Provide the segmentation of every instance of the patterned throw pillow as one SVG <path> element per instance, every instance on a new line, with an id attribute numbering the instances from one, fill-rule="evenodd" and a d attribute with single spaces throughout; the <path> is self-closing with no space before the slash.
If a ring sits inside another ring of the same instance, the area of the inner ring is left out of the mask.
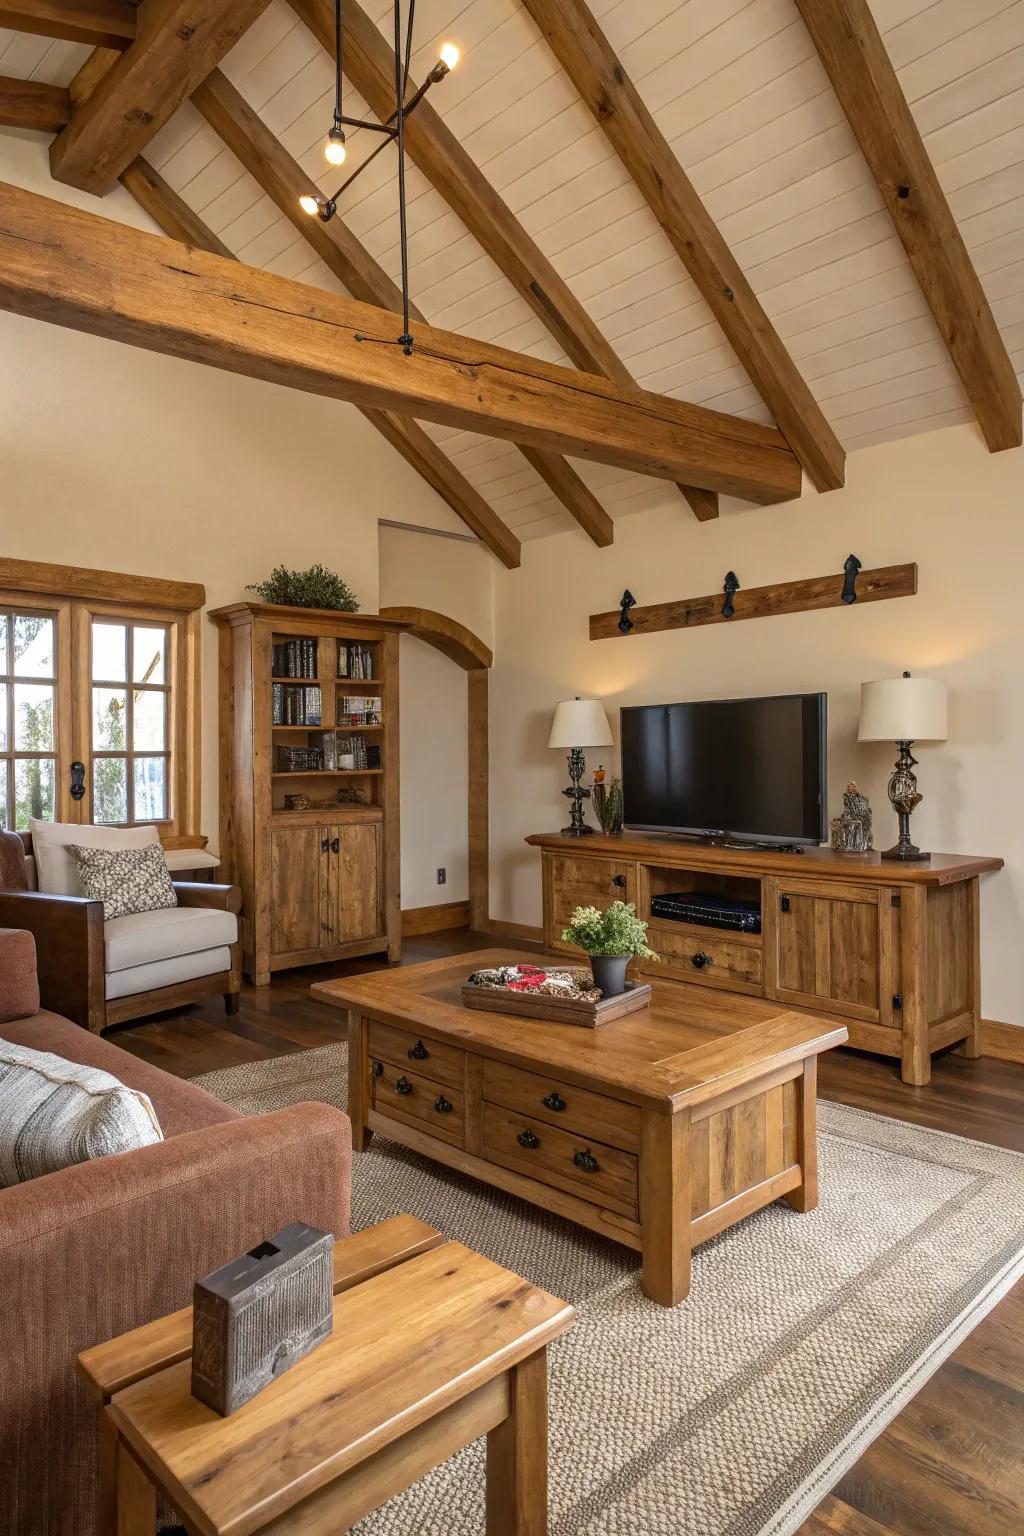
<path id="1" fill-rule="evenodd" d="M 86 896 L 103 902 L 105 920 L 178 905 L 162 846 L 157 843 L 134 849 L 108 849 L 69 844 L 69 850 L 77 866 L 79 878 Z"/>

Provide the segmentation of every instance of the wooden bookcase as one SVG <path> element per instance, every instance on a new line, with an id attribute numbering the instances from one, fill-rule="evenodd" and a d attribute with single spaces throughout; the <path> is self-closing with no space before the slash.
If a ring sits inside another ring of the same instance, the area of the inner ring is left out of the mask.
<path id="1" fill-rule="evenodd" d="M 241 885 L 243 902 L 243 969 L 255 985 L 266 985 L 273 971 L 361 954 L 384 953 L 394 962 L 400 955 L 400 886 L 398 636 L 405 624 L 365 615 L 239 602 L 209 613 L 219 630 L 221 876 Z M 339 746 L 356 737 L 363 741 L 369 762 L 351 769 L 335 766 Z M 346 696 L 379 701 L 375 714 L 355 724 L 342 713 Z M 368 677 L 346 675 L 355 647 L 368 659 Z M 292 766 L 295 753 L 317 753 L 329 766 Z M 298 810 L 287 803 L 294 795 L 306 796 L 310 806 Z"/>
<path id="2" fill-rule="evenodd" d="M 844 855 L 812 846 L 800 854 L 712 846 L 662 835 L 625 832 L 614 836 L 535 834 L 526 840 L 542 852 L 545 942 L 554 950 L 579 955 L 560 939 L 577 905 L 606 907 L 615 899 L 636 903 L 638 915 L 650 924 L 648 942 L 661 960 L 637 967 L 645 980 L 764 998 L 846 1024 L 851 1046 L 900 1058 L 903 1081 L 918 1084 L 929 1082 L 932 1053 L 958 1041 L 968 1056 L 980 1054 L 979 876 L 1002 868 L 1001 858 L 936 854 L 925 864 L 884 861 L 878 854 Z M 761 910 L 761 931 L 753 933 L 667 920 L 651 911 L 655 896 L 685 890 L 757 902 Z"/>

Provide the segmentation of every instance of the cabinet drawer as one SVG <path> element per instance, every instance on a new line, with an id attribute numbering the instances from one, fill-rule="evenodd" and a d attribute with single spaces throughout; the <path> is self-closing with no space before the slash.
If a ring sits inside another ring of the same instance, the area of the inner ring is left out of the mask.
<path id="1" fill-rule="evenodd" d="M 484 1060 L 482 1087 L 484 1100 L 525 1115 L 532 1120 L 541 1120 L 562 1130 L 599 1139 L 618 1148 L 634 1152 L 640 1149 L 640 1110 L 635 1106 L 492 1060 Z"/>
<path id="2" fill-rule="evenodd" d="M 706 936 L 682 924 L 675 926 L 651 926 L 647 943 L 661 958 L 661 964 L 649 963 L 643 970 L 652 980 L 661 975 L 672 979 L 761 995 L 762 989 L 762 951 L 759 944 Z"/>
<path id="3" fill-rule="evenodd" d="M 451 1144 L 462 1146 L 464 1141 L 464 1096 L 463 1092 L 386 1061 L 371 1058 L 372 1106 L 383 1114 L 409 1124 Z"/>
<path id="4" fill-rule="evenodd" d="M 557 1129 L 543 1121 L 485 1101 L 482 1107 L 483 1156 L 489 1161 L 503 1165 L 596 1204 L 634 1218 L 637 1214 L 637 1157 L 590 1138 Z"/>
<path id="5" fill-rule="evenodd" d="M 371 1019 L 368 1032 L 368 1047 L 370 1056 L 422 1074 L 432 1080 L 461 1090 L 464 1086 L 465 1070 L 465 1052 L 459 1048 Z"/>

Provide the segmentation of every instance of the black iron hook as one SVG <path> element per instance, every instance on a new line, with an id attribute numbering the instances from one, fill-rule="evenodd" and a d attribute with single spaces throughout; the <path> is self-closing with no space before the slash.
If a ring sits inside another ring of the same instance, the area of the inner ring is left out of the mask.
<path id="1" fill-rule="evenodd" d="M 721 611 L 721 616 L 727 619 L 733 617 L 735 610 L 733 600 L 735 593 L 739 590 L 741 585 L 735 573 L 731 570 L 726 573 L 723 585 L 723 590 L 725 598 Z"/>
<path id="2" fill-rule="evenodd" d="M 635 626 L 629 616 L 629 610 L 635 606 L 637 600 L 627 588 L 623 593 L 620 603 L 620 616 L 617 627 L 622 634 L 628 634 Z"/>
<path id="3" fill-rule="evenodd" d="M 841 595 L 841 601 L 845 604 L 852 604 L 857 600 L 856 585 L 856 579 L 862 567 L 862 563 L 852 552 L 847 558 L 844 564 L 844 583 Z"/>

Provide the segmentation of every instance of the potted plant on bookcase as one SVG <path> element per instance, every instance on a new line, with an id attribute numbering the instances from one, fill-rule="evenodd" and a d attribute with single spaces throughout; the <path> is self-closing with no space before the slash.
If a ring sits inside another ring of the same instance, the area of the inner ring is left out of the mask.
<path id="1" fill-rule="evenodd" d="M 569 925 L 561 934 L 562 941 L 584 950 L 590 957 L 594 984 L 605 997 L 619 996 L 626 988 L 626 970 L 630 959 L 641 958 L 657 961 L 660 957 L 646 945 L 647 924 L 636 916 L 635 904 L 617 900 L 602 912 L 594 907 L 576 907 Z"/>

